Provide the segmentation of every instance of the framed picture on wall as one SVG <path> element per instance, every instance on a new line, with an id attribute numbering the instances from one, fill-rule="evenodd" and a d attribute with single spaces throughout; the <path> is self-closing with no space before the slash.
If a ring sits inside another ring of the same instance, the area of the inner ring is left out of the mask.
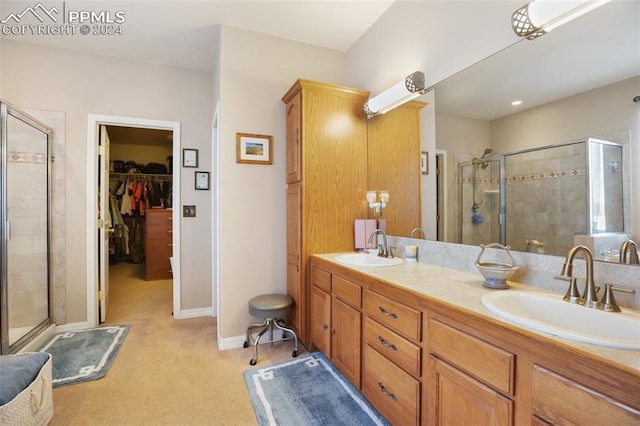
<path id="1" fill-rule="evenodd" d="M 237 163 L 264 164 L 272 165 L 273 159 L 273 136 L 252 134 L 237 133 Z"/>
<path id="2" fill-rule="evenodd" d="M 209 190 L 209 172 L 201 171 L 196 171 L 195 174 L 195 189 L 198 190 Z"/>
<path id="3" fill-rule="evenodd" d="M 196 149 L 183 149 L 183 167 L 189 167 L 194 168 L 198 167 L 198 150 Z"/>

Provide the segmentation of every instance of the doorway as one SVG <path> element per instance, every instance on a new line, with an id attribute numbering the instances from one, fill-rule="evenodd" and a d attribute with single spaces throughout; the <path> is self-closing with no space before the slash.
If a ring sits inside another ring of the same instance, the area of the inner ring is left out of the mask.
<path id="1" fill-rule="evenodd" d="M 111 167 L 119 167 L 109 159 L 111 151 L 104 143 L 106 134 L 110 128 L 112 132 L 106 138 L 113 137 L 117 140 L 125 140 L 118 134 L 162 137 L 171 148 L 167 152 L 171 152 L 170 160 L 165 160 L 166 167 L 172 171 L 170 187 L 171 193 L 171 207 L 175 206 L 177 211 L 180 201 L 180 175 L 179 171 L 180 151 L 180 123 L 172 122 L 111 116 L 89 115 L 88 124 L 87 169 L 87 325 L 93 327 L 97 326 L 101 320 L 105 319 L 108 312 L 108 275 L 109 265 L 107 253 L 110 253 L 110 224 L 106 220 L 110 216 L 99 213 L 109 209 L 105 199 L 109 197 L 106 187 L 111 179 Z M 180 223 L 178 214 L 173 215 L 171 210 L 168 217 L 171 223 L 172 230 L 169 244 L 173 247 L 171 258 L 172 291 L 173 295 L 173 317 L 181 318 L 180 305 Z M 103 182 L 105 187 L 102 192 L 105 196 L 99 197 L 100 203 L 96 202 L 96 190 Z M 120 174 L 115 180 L 114 186 L 119 185 Z M 160 164 L 157 160 L 150 163 Z M 130 172 L 126 170 L 121 173 Z"/>
<path id="2" fill-rule="evenodd" d="M 99 141 L 105 146 L 108 172 L 108 203 L 110 223 L 107 236 L 105 267 L 109 269 L 99 279 L 109 280 L 103 285 L 107 289 L 112 289 L 111 284 L 119 280 L 128 282 L 126 286 L 119 286 L 124 290 L 144 285 L 145 281 L 159 289 L 167 285 L 172 276 L 170 261 L 172 257 L 171 222 L 173 211 L 173 193 L 172 189 L 173 167 L 173 134 L 170 130 L 108 125 L 104 126 L 104 141 Z M 107 321 L 107 309 L 115 307 L 101 290 L 99 309 L 100 322 Z M 99 257 L 102 245 L 98 244 Z M 99 262 L 100 269 L 103 262 Z"/>

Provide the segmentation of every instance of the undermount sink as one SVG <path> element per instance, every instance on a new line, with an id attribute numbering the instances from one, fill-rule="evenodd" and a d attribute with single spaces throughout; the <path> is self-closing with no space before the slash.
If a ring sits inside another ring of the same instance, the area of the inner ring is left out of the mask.
<path id="1" fill-rule="evenodd" d="M 623 309 L 621 313 L 612 313 L 563 301 L 562 296 L 538 292 L 529 292 L 513 290 L 489 293 L 481 298 L 482 304 L 489 310 L 498 316 L 511 322 L 572 340 L 608 347 L 640 350 L 640 313 Z"/>
<path id="2" fill-rule="evenodd" d="M 374 254 L 366 253 L 350 253 L 337 256 L 335 259 L 337 262 L 351 266 L 372 266 L 377 267 L 398 265 L 403 263 L 402 259 L 397 257 L 389 258 L 380 257 Z"/>

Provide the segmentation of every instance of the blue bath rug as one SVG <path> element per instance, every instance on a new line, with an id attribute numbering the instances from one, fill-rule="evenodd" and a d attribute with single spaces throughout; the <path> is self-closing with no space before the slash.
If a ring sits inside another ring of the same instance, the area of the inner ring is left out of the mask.
<path id="1" fill-rule="evenodd" d="M 130 325 L 121 325 L 119 326 L 107 326 L 90 329 L 66 332 L 57 334 L 46 344 L 41 348 L 39 352 L 49 352 L 52 356 L 53 378 L 52 382 L 53 388 L 99 379 L 106 375 L 130 329 Z"/>
<path id="2" fill-rule="evenodd" d="M 244 378 L 260 425 L 350 425 L 390 425 L 346 378 L 335 367 L 321 352 L 315 352 L 291 360 L 259 368 L 255 368 L 245 371 Z"/>

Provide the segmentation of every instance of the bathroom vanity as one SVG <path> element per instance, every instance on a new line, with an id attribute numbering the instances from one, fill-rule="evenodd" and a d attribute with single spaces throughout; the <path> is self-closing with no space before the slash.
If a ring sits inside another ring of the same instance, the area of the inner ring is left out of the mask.
<path id="1" fill-rule="evenodd" d="M 511 290 L 492 290 L 482 287 L 482 275 L 421 263 L 406 263 L 390 267 L 351 267 L 335 262 L 336 254 L 310 256 L 310 336 L 313 347 L 325 353 L 343 373 L 392 424 L 472 424 L 476 425 L 549 424 L 640 424 L 640 351 L 617 349 L 577 342 L 515 325 L 499 318 L 483 307 L 481 297 L 489 292 Z M 528 287 L 510 282 L 511 286 L 527 292 Z"/>

